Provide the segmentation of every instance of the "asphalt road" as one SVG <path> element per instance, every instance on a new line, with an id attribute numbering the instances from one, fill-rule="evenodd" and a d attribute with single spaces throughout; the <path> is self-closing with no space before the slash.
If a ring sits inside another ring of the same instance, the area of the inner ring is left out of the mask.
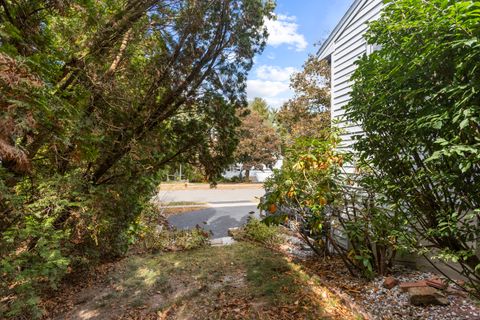
<path id="1" fill-rule="evenodd" d="M 212 231 L 212 239 L 219 238 L 228 236 L 228 229 L 234 227 L 238 227 L 243 225 L 247 222 L 248 216 L 252 215 L 258 217 L 259 213 L 255 205 L 250 206 L 235 206 L 227 207 L 207 208 L 202 210 L 190 212 L 168 217 L 170 224 L 180 229 L 188 229 L 195 228 L 197 225 L 208 231 Z M 253 214 L 248 213 L 253 211 Z"/>
<path id="2" fill-rule="evenodd" d="M 164 191 L 160 193 L 157 198 L 163 202 L 178 202 L 183 201 L 207 203 L 209 207 L 204 209 L 171 216 L 168 219 L 170 224 L 180 229 L 186 229 L 195 228 L 197 225 L 206 230 L 211 231 L 213 239 L 220 238 L 228 236 L 228 229 L 234 227 L 238 227 L 245 224 L 249 216 L 254 216 L 259 217 L 259 211 L 257 208 L 258 198 L 264 194 L 264 190 L 257 188 L 248 189 L 242 188 L 243 189 L 223 190 L 216 189 L 202 190 L 186 190 Z"/>

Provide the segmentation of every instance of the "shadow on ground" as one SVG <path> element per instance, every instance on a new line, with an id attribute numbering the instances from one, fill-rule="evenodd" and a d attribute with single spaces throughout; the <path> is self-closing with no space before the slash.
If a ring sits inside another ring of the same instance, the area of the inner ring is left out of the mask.
<path id="1" fill-rule="evenodd" d="M 63 303 L 72 305 L 70 311 L 50 316 L 55 319 L 75 319 L 79 320 L 96 319 L 240 319 L 356 319 L 356 315 L 352 314 L 328 289 L 321 286 L 317 278 L 306 273 L 297 265 L 282 255 L 265 248 L 253 244 L 240 242 L 230 246 L 220 247 L 207 247 L 193 251 L 129 257 L 121 262 L 106 277 L 104 282 L 88 288 L 76 295 L 74 301 Z"/>

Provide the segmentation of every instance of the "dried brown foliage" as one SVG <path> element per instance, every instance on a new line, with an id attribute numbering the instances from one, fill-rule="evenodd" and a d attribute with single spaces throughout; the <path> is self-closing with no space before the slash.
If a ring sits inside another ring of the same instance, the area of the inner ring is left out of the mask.
<path id="1" fill-rule="evenodd" d="M 295 96 L 283 105 L 277 114 L 277 120 L 281 125 L 286 145 L 291 144 L 294 139 L 300 137 L 309 137 L 318 136 L 319 132 L 330 126 L 330 67 L 327 61 L 319 61 L 316 56 L 310 55 L 304 64 L 303 68 L 300 72 L 293 74 L 290 80 L 290 87 L 295 91 Z"/>
<path id="2" fill-rule="evenodd" d="M 14 172 L 28 172 L 31 167 L 30 161 L 25 151 L 16 145 L 15 140 L 29 130 L 35 128 L 35 121 L 33 117 L 32 112 L 29 108 L 29 100 L 31 99 L 29 90 L 41 88 L 43 84 L 40 79 L 30 72 L 28 68 L 22 63 L 0 52 L 0 90 L 3 94 L 0 97 L 0 110 L 3 114 L 0 118 L 0 159 L 10 167 Z"/>
<path id="3" fill-rule="evenodd" d="M 242 119 L 242 123 L 238 130 L 239 130 L 240 141 L 236 151 L 236 157 L 237 161 L 243 164 L 243 168 L 247 170 L 247 179 L 248 177 L 248 170 L 255 168 L 263 169 L 262 165 L 270 166 L 274 164 L 277 159 L 280 152 L 280 138 L 275 130 L 268 121 L 261 117 L 259 113 L 253 110 L 249 114 Z"/>

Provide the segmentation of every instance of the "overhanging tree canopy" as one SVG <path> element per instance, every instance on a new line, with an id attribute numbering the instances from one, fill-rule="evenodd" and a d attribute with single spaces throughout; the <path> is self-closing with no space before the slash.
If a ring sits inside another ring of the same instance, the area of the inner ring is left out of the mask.
<path id="1" fill-rule="evenodd" d="M 189 1 L 179 0 L 115 0 L 111 1 L 77 0 L 62 1 L 40 0 L 5 1 L 0 1 L 0 217 L 2 273 L 8 275 L 7 283 L 17 285 L 2 289 L 2 296 L 15 292 L 20 295 L 33 296 L 38 283 L 47 278 L 54 284 L 70 264 L 81 264 L 99 257 L 116 255 L 124 251 L 134 233 L 137 217 L 150 197 L 160 169 L 172 161 L 187 160 L 203 166 L 210 178 L 215 178 L 230 161 L 236 144 L 235 129 L 239 122 L 236 116 L 237 110 L 246 105 L 245 80 L 253 62 L 253 56 L 264 48 L 266 33 L 263 22 L 271 14 L 272 3 L 261 0 Z M 12 309 L 29 307 L 19 299 Z"/>

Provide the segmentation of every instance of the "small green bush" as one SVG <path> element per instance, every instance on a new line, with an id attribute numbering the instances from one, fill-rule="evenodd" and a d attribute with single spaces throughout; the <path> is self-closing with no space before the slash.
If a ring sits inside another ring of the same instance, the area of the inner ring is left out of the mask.
<path id="1" fill-rule="evenodd" d="M 165 251 L 177 251 L 190 250 L 204 247 L 209 245 L 209 234 L 205 230 L 198 228 L 190 230 L 160 230 L 149 233 L 144 237 L 143 242 L 145 249 L 152 252 Z"/>
<path id="2" fill-rule="evenodd" d="M 268 246 L 273 246 L 278 245 L 281 241 L 281 237 L 279 231 L 279 227 L 272 225 L 268 225 L 259 220 L 255 218 L 250 218 L 247 223 L 235 237 L 241 240 L 245 240 L 257 242 L 261 243 Z"/>
<path id="3" fill-rule="evenodd" d="M 40 294 L 41 290 L 49 287 L 55 289 L 60 280 L 66 272 L 69 261 L 68 257 L 64 256 L 61 250 L 61 244 L 67 235 L 63 230 L 54 230 L 53 218 L 43 219 L 30 216 L 25 219 L 23 228 L 5 231 L 0 242 L 7 245 L 14 245 L 17 241 L 24 244 L 23 248 L 2 257 L 0 261 L 0 272 L 3 281 L 11 283 L 11 286 L 0 285 L 0 295 L 6 298 L 2 303 L 7 302 L 4 306 L 0 308 L 0 318 L 14 316 L 18 314 L 24 314 L 34 318 L 40 318 L 43 312 L 37 305 L 40 300 Z"/>
<path id="4" fill-rule="evenodd" d="M 198 227 L 191 230 L 182 230 L 170 229 L 168 223 L 165 218 L 154 205 L 149 204 L 144 208 L 141 216 L 137 224 L 132 233 L 135 238 L 141 238 L 140 242 L 143 246 L 145 250 L 152 252 L 165 251 L 176 251 L 189 250 L 207 246 L 209 243 L 209 233 Z"/>

